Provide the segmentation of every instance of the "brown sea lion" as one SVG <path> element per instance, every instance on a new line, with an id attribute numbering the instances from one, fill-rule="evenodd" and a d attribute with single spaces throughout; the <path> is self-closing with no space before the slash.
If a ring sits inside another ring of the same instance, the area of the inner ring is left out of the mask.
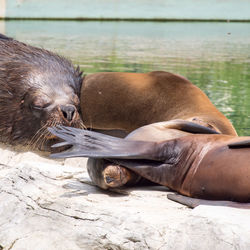
<path id="1" fill-rule="evenodd" d="M 181 76 L 166 72 L 158 71 L 149 73 L 127 73 L 109 72 L 92 74 L 85 77 L 81 92 L 81 110 L 84 123 L 89 128 L 115 136 L 124 137 L 130 132 L 139 127 L 156 122 L 176 119 L 180 119 L 194 122 L 212 129 L 223 134 L 236 135 L 236 132 L 227 118 L 219 112 L 202 91 L 185 78 Z M 114 165 L 107 167 L 108 163 L 104 160 L 98 159 L 89 159 L 87 164 L 90 176 L 95 183 L 100 187 L 105 189 L 110 187 L 114 187 L 121 184 L 116 178 L 109 178 L 112 176 L 123 176 L 122 182 L 131 184 L 142 181 L 140 177 L 127 169 Z M 116 131 L 122 129 L 123 133 Z M 152 132 L 150 135 L 150 140 L 152 140 Z M 107 132 L 113 129 L 115 131 Z"/>
<path id="2" fill-rule="evenodd" d="M 77 127 L 84 127 L 82 121 L 79 115 L 80 105 L 79 96 L 83 78 L 79 68 L 74 68 L 73 64 L 66 59 L 49 51 L 31 46 L 0 34 L 0 141 L 13 145 L 28 145 L 33 148 L 46 150 L 53 141 L 53 136 L 47 131 L 47 127 L 60 124 Z"/>
<path id="3" fill-rule="evenodd" d="M 98 73 L 87 75 L 84 79 L 81 91 L 81 111 L 84 124 L 89 128 L 103 130 L 122 130 L 128 133 L 138 128 L 148 124 L 176 119 L 180 119 L 194 122 L 211 128 L 223 134 L 236 135 L 236 131 L 226 117 L 218 111 L 205 94 L 197 87 L 184 77 L 171 73 L 160 71 L 146 73 L 130 73 L 110 72 Z"/>
<path id="4" fill-rule="evenodd" d="M 120 187 L 125 185 L 128 186 L 133 186 L 137 184 L 151 184 L 139 175 L 132 171 L 119 165 L 104 159 L 89 158 L 87 162 L 87 167 L 88 173 L 92 181 L 98 186 L 103 189 L 108 189 Z M 171 121 L 155 123 L 141 127 L 135 130 L 128 135 L 126 139 L 132 140 L 155 141 L 155 142 L 173 139 L 189 135 L 191 133 L 210 134 L 214 134 L 219 133 L 214 130 L 200 125 L 195 123 L 183 120 L 171 120 Z"/>
<path id="5" fill-rule="evenodd" d="M 54 146 L 56 147 L 72 145 L 69 150 L 61 153 L 52 155 L 53 158 L 80 157 L 104 158 L 114 163 L 125 167 L 151 181 L 168 187 L 186 196 L 203 199 L 216 200 L 225 200 L 241 202 L 250 202 L 250 163 L 249 158 L 250 148 L 250 137 L 241 137 L 218 134 L 194 134 L 164 141 L 150 141 L 122 139 L 90 131 L 67 127 L 50 128 L 51 132 L 65 141 Z"/>

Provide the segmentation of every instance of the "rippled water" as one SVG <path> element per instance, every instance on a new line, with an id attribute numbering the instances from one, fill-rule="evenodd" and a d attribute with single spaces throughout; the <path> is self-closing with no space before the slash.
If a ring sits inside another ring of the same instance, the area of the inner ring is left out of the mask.
<path id="1" fill-rule="evenodd" d="M 0 23 L 0 27 L 6 34 L 28 43 L 58 52 L 73 60 L 74 64 L 79 64 L 86 73 L 106 71 L 148 72 L 154 70 L 163 70 L 181 74 L 188 78 L 205 92 L 220 111 L 224 113 L 233 123 L 240 135 L 250 135 L 250 23 L 184 22 L 111 22 L 37 21 L 9 21 Z"/>

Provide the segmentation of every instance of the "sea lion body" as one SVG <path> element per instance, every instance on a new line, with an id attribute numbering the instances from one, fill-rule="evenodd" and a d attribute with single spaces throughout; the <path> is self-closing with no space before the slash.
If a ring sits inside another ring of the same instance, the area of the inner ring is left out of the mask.
<path id="1" fill-rule="evenodd" d="M 36 149 L 50 150 L 50 142 L 53 141 L 52 136 L 47 130 L 47 127 L 60 124 L 77 127 L 84 127 L 79 114 L 80 106 L 79 98 L 82 81 L 82 73 L 78 68 L 74 68 L 73 64 L 66 59 L 49 51 L 31 46 L 0 34 L 0 141 L 13 145 L 28 145 Z"/>
<path id="2" fill-rule="evenodd" d="M 94 129 L 100 132 L 111 130 L 122 130 L 126 132 L 122 134 L 116 132 L 107 133 L 116 136 L 125 137 L 127 134 L 129 139 L 140 139 L 152 141 L 172 139 L 189 134 L 177 129 L 168 130 L 169 123 L 156 123 L 176 119 L 180 119 L 202 125 L 224 134 L 233 135 L 237 135 L 235 130 L 228 119 L 221 113 L 216 108 L 201 90 L 184 77 L 175 74 L 159 71 L 147 73 L 131 73 L 109 72 L 92 74 L 85 77 L 81 91 L 81 110 L 84 123 L 87 127 Z M 120 186 L 125 183 L 133 185 L 141 181 L 141 178 L 130 171 L 117 165 L 111 165 L 106 160 L 98 159 L 89 159 L 87 166 L 88 171 L 91 178 L 95 184 L 104 189 Z M 140 127 L 140 130 L 128 135 L 132 131 Z M 141 127 L 151 123 L 150 127 Z"/>
<path id="3" fill-rule="evenodd" d="M 191 140 L 192 140 L 192 145 L 189 141 L 191 147 L 196 147 L 194 152 L 197 154 L 194 161 L 195 161 L 190 167 L 185 179 L 181 184 L 180 189 L 178 192 L 187 196 L 204 199 L 221 200 L 231 200 L 241 202 L 250 202 L 250 184 L 249 180 L 250 176 L 250 162 L 249 158 L 250 148 L 243 147 L 236 149 L 232 149 L 229 145 L 238 142 L 243 142 L 250 139 L 250 137 L 230 137 L 221 135 L 215 136 L 198 136 L 180 139 L 181 144 Z M 190 151 L 190 155 L 193 151 L 193 148 Z M 202 149 L 199 153 L 196 150 Z M 188 144 L 186 148 L 187 151 Z"/>
<path id="4" fill-rule="evenodd" d="M 87 131 L 71 128 L 56 128 L 51 132 L 65 140 L 64 145 L 74 145 L 70 150 L 54 155 L 54 157 L 74 157 L 81 156 L 94 158 L 107 159 L 113 164 L 124 167 L 149 180 L 155 183 L 166 186 L 186 196 L 203 199 L 222 200 L 226 200 L 242 202 L 250 202 L 250 163 L 249 158 L 250 148 L 250 137 L 241 137 L 218 134 L 194 134 L 164 141 L 150 141 L 136 140 L 122 139 L 96 133 L 91 131 Z"/>
<path id="5" fill-rule="evenodd" d="M 90 177 L 93 182 L 99 187 L 103 189 L 110 189 L 125 186 L 134 186 L 138 184 L 149 184 L 149 182 L 134 172 L 117 164 L 115 164 L 105 159 L 89 158 L 87 162 L 87 170 Z M 155 141 L 162 141 L 174 139 L 189 135 L 192 133 L 217 133 L 209 128 L 201 126 L 201 125 L 183 120 L 170 120 L 172 121 L 154 123 L 149 125 L 146 125 L 135 130 L 126 136 L 126 139 L 132 140 Z"/>
<path id="6" fill-rule="evenodd" d="M 128 133 L 142 126 L 152 123 L 177 119 L 192 121 L 205 126 L 213 128 L 220 133 L 227 134 L 236 135 L 236 131 L 226 117 L 218 111 L 205 94 L 197 87 L 184 77 L 171 73 L 160 71 L 146 73 L 131 73 L 109 72 L 90 74 L 85 77 L 81 91 L 81 109 L 83 121 L 86 126 L 93 129 L 106 130 L 118 129 L 126 131 Z"/>

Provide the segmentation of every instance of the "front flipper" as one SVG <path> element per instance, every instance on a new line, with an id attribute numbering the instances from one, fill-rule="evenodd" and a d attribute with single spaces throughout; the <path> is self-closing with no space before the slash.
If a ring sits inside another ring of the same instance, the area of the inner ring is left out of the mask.
<path id="1" fill-rule="evenodd" d="M 66 141 L 54 145 L 51 147 L 59 147 L 69 145 L 73 145 L 69 150 L 51 155 L 52 158 L 82 157 L 103 158 L 111 158 L 134 159 L 144 159 L 159 160 L 156 153 L 158 148 L 156 142 L 133 141 L 131 140 L 122 139 L 102 134 L 91 131 L 74 128 L 70 127 L 60 126 L 61 127 L 47 128 L 51 133 Z"/>
<path id="2" fill-rule="evenodd" d="M 176 120 L 172 120 L 165 122 L 158 123 L 161 124 L 166 128 L 171 129 L 175 129 L 190 133 L 195 134 L 220 134 L 220 133 L 213 129 L 199 124 L 194 122 L 189 121 L 185 120 L 177 119 Z"/>
<path id="3" fill-rule="evenodd" d="M 228 143 L 228 147 L 232 149 L 243 148 L 249 148 L 250 146 L 250 140 L 244 140 L 236 142 L 229 144 Z"/>
<path id="4" fill-rule="evenodd" d="M 226 206 L 238 208 L 250 209 L 250 203 L 243 203 L 228 201 L 210 200 L 206 200 L 194 198 L 189 197 L 177 194 L 168 194 L 167 197 L 171 200 L 179 203 L 183 205 L 187 206 L 191 208 L 194 208 L 200 205 L 219 206 Z"/>

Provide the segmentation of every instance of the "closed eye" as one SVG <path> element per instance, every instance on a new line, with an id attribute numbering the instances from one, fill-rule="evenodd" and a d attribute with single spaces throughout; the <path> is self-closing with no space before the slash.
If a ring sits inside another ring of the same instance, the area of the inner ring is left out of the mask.
<path id="1" fill-rule="evenodd" d="M 31 105 L 33 104 L 30 105 L 31 109 L 40 110 L 42 110 L 48 107 L 51 103 L 47 103 L 43 105 L 33 105 L 35 104 Z"/>

